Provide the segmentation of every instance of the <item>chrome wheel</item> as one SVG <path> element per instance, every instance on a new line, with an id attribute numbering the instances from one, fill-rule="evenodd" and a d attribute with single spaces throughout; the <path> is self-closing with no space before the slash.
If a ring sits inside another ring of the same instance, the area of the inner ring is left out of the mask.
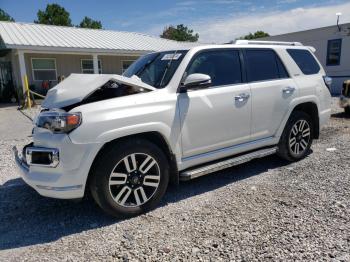
<path id="1" fill-rule="evenodd" d="M 290 133 L 289 138 L 289 147 L 291 152 L 295 155 L 300 155 L 304 153 L 308 148 L 310 141 L 311 135 L 311 131 L 310 126 L 307 121 L 303 120 L 298 120 L 293 126 Z"/>
<path id="2" fill-rule="evenodd" d="M 142 153 L 134 153 L 125 157 L 119 161 L 112 171 L 109 178 L 109 190 L 112 197 L 117 204 L 126 207 L 136 207 L 145 204 L 156 192 L 159 186 L 160 180 L 160 169 L 158 163 L 152 156 Z"/>

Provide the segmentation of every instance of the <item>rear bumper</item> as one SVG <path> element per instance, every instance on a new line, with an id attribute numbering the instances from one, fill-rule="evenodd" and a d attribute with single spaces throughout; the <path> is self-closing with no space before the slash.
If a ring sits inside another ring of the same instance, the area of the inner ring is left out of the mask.
<path id="1" fill-rule="evenodd" d="M 343 95 L 341 95 L 339 99 L 339 106 L 342 108 L 350 107 L 350 98 Z"/>

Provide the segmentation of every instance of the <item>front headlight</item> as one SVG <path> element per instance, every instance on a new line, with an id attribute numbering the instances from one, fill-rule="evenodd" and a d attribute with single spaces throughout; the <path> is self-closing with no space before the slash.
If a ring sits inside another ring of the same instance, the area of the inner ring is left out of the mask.
<path id="1" fill-rule="evenodd" d="M 55 110 L 51 111 L 41 112 L 37 118 L 36 119 L 36 126 L 50 130 L 55 133 L 67 133 L 78 127 L 81 123 L 82 122 L 82 118 L 81 113 L 77 112 L 78 113 L 69 113 L 62 111 L 58 110 L 56 111 Z"/>

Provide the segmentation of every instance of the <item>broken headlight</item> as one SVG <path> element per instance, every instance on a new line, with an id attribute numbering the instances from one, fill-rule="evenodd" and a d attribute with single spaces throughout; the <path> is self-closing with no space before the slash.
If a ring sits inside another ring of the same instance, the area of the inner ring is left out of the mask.
<path id="1" fill-rule="evenodd" d="M 55 133 L 68 133 L 79 126 L 82 122 L 82 118 L 81 113 L 77 112 L 78 113 L 68 113 L 64 111 L 58 110 L 57 111 L 53 110 L 54 111 L 47 111 L 41 112 L 37 118 L 36 119 L 36 126 L 38 127 L 47 129 Z"/>

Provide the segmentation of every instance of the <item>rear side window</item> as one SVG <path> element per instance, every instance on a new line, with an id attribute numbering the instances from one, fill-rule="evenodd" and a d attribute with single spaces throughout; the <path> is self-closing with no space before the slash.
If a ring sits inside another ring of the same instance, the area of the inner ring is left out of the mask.
<path id="1" fill-rule="evenodd" d="M 206 74 L 211 77 L 213 86 L 218 86 L 234 84 L 242 83 L 242 77 L 240 60 L 239 55 L 239 51 L 235 50 L 216 50 L 214 51 L 207 51 L 199 53 L 192 61 L 189 66 L 187 71 L 187 75 L 198 73 Z"/>
<path id="2" fill-rule="evenodd" d="M 245 58 L 247 66 L 247 73 L 249 82 L 262 81 L 273 80 L 283 78 L 289 78 L 288 74 L 283 64 L 279 58 L 273 50 L 266 50 L 262 49 L 258 50 L 249 50 L 249 49 L 245 51 Z"/>
<path id="3" fill-rule="evenodd" d="M 287 51 L 292 58 L 296 63 L 300 69 L 303 73 L 303 74 L 308 75 L 316 74 L 320 71 L 320 67 L 319 65 L 313 56 L 308 50 L 294 49 L 287 49 Z"/>
<path id="4" fill-rule="evenodd" d="M 289 76 L 288 72 L 287 72 L 285 67 L 279 57 L 276 56 L 276 60 L 278 68 L 280 78 L 289 78 Z"/>

